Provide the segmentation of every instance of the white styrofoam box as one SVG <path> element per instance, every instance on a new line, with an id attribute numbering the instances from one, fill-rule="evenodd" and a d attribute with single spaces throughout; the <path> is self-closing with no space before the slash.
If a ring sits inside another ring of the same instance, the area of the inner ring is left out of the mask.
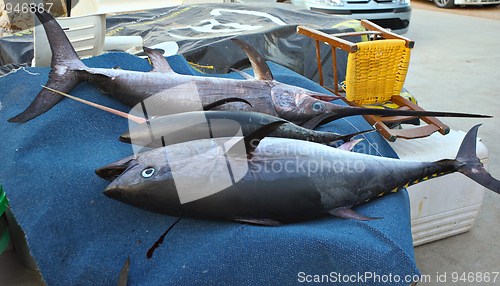
<path id="1" fill-rule="evenodd" d="M 410 199 L 411 209 L 411 226 L 414 246 L 426 243 L 469 231 L 473 226 L 478 216 L 483 200 L 485 188 L 460 173 L 454 173 L 416 184 L 407 188 Z M 445 136 L 435 133 L 428 137 L 410 140 L 399 139 L 394 142 L 388 142 L 402 160 L 423 161 L 435 161 L 443 159 L 454 159 L 466 132 L 452 130 Z M 478 138 L 477 155 L 488 170 L 488 149 Z"/>

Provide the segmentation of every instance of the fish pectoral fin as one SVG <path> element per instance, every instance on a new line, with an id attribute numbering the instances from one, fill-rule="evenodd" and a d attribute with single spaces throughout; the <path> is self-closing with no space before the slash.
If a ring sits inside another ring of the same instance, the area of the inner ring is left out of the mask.
<path id="1" fill-rule="evenodd" d="M 339 207 L 332 209 L 327 212 L 331 214 L 331 215 L 339 217 L 346 219 L 352 219 L 364 221 L 376 220 L 377 219 L 382 219 L 382 217 L 374 218 L 365 216 L 358 213 L 357 213 L 350 208 L 353 206 L 348 206 L 346 207 Z"/>
<path id="2" fill-rule="evenodd" d="M 152 65 L 153 65 L 153 70 L 152 68 L 151 72 L 174 73 L 175 73 L 170 66 L 168 62 L 165 57 L 157 51 L 156 50 L 145 47 L 143 47 L 144 52 L 145 52 L 150 60 Z"/>
<path id="3" fill-rule="evenodd" d="M 345 143 L 344 143 L 336 149 L 347 151 L 351 151 L 354 147 L 356 145 L 364 139 L 357 139 L 355 140 L 349 141 Z"/>
<path id="4" fill-rule="evenodd" d="M 258 81 L 259 80 L 273 81 L 273 76 L 271 71 L 264 58 L 252 47 L 246 43 L 238 39 L 234 38 L 235 39 L 230 39 L 234 42 L 243 50 L 249 59 L 252 67 L 254 71 L 255 77 Z"/>
<path id="5" fill-rule="evenodd" d="M 241 148 L 239 143 L 243 141 L 244 142 L 246 154 L 249 154 L 255 150 L 258 146 L 261 140 L 278 128 L 282 125 L 289 122 L 280 120 L 281 121 L 276 121 L 268 124 L 248 134 L 241 139 L 232 146 L 226 153 L 229 154 L 234 154 L 238 155 L 242 154 Z"/>
<path id="6" fill-rule="evenodd" d="M 353 137 L 357 136 L 362 134 L 372 132 L 377 130 L 375 129 L 370 129 L 372 130 L 367 130 L 353 133 L 341 136 L 340 139 L 340 140 L 347 141 L 351 141 Z"/>
<path id="7" fill-rule="evenodd" d="M 256 78 L 251 75 L 245 72 L 232 68 L 229 69 L 232 70 L 232 71 L 237 73 L 245 79 L 249 80 L 253 80 Z"/>
<path id="8" fill-rule="evenodd" d="M 301 127 L 313 130 L 315 128 L 321 125 L 325 124 L 329 122 L 328 119 L 335 115 L 333 115 L 328 113 L 324 113 L 314 117 L 308 121 L 302 124 Z"/>
<path id="9" fill-rule="evenodd" d="M 276 226 L 281 225 L 281 223 L 277 221 L 268 219 L 236 219 L 234 220 L 243 223 L 247 223 L 257 225 L 272 226 Z"/>
<path id="10" fill-rule="evenodd" d="M 228 103 L 235 102 L 241 102 L 247 104 L 251 107 L 252 107 L 251 103 L 244 99 L 235 97 L 231 97 L 229 98 L 221 99 L 209 104 L 203 106 L 203 110 L 206 111 L 208 111 L 212 109 Z"/>

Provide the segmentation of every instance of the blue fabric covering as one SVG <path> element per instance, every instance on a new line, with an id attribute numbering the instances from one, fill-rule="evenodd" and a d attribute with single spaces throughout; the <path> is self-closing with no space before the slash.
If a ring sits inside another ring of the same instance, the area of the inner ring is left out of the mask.
<path id="1" fill-rule="evenodd" d="M 48 112 L 25 124 L 13 124 L 5 121 L 26 108 L 48 79 L 49 68 L 27 68 L 18 70 L 0 78 L 0 130 L 2 137 L 0 152 L 0 181 L 8 197 L 14 214 L 26 234 L 28 244 L 46 282 L 50 285 L 115 285 L 121 268 L 129 255 L 131 260 L 129 285 L 167 285 L 214 284 L 291 285 L 318 275 L 360 275 L 359 285 L 379 285 L 373 281 L 389 279 L 393 282 L 383 285 L 410 285 L 403 280 L 419 273 L 415 265 L 410 226 L 409 202 L 406 192 L 400 192 L 354 208 L 359 213 L 384 219 L 366 222 L 327 217 L 311 221 L 275 227 L 264 227 L 228 222 L 217 222 L 182 219 L 166 237 L 151 259 L 146 258 L 147 251 L 177 218 L 150 213 L 107 198 L 101 193 L 108 183 L 95 175 L 94 169 L 132 154 L 131 146 L 117 141 L 118 136 L 127 128 L 127 120 L 68 99 L 63 100 Z M 117 65 L 124 69 L 147 71 L 152 69 L 146 60 L 125 54 L 107 54 L 83 61 L 89 66 L 111 68 Z M 124 111 L 131 109 L 110 97 L 101 95 L 96 88 L 83 82 L 72 91 L 72 95 Z M 377 133 L 373 132 L 364 136 L 368 139 L 357 146 L 356 151 L 391 157 L 397 156 Z M 280 66 L 269 63 L 276 80 L 324 92 L 320 86 Z M 360 116 L 332 122 L 320 129 L 348 133 L 371 128 Z M 176 72 L 187 74 L 197 74 L 180 55 L 167 58 Z M 380 276 L 370 279 L 364 276 L 366 271 Z"/>

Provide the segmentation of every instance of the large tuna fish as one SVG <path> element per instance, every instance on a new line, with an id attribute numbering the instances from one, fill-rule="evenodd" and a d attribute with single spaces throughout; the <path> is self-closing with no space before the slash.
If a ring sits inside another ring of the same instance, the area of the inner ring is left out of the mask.
<path id="1" fill-rule="evenodd" d="M 112 181 L 104 191 L 105 196 L 142 209 L 171 216 L 201 219 L 221 219 L 269 225 L 299 221 L 327 214 L 364 220 L 372 219 L 353 212 L 350 207 L 378 197 L 393 193 L 415 183 L 455 172 L 460 172 L 492 191 L 500 194 L 500 182 L 490 176 L 476 156 L 476 136 L 479 125 L 472 128 L 465 137 L 455 159 L 432 162 L 406 161 L 343 151 L 320 144 L 290 139 L 272 138 L 261 139 L 280 124 L 275 122 L 251 134 L 234 144 L 235 138 L 197 140 L 156 149 L 127 158 L 95 170 L 100 177 Z M 240 144 L 244 143 L 243 149 L 238 150 Z"/>

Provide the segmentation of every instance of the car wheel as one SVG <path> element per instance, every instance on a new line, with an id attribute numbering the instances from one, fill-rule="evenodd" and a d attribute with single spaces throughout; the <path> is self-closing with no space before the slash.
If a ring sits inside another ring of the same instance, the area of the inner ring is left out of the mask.
<path id="1" fill-rule="evenodd" d="M 442 8 L 451 8 L 455 7 L 454 0 L 433 0 L 434 3 L 437 7 Z"/>

